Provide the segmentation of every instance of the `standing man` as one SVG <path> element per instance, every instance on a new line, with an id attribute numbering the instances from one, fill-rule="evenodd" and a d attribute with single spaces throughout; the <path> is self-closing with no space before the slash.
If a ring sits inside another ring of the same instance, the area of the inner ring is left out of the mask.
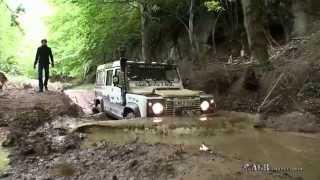
<path id="1" fill-rule="evenodd" d="M 38 69 L 39 87 L 39 92 L 43 92 L 43 87 L 45 87 L 45 90 L 48 91 L 48 87 L 49 73 L 49 69 L 50 61 L 51 60 L 52 69 L 54 66 L 54 61 L 52 53 L 51 48 L 47 46 L 47 40 L 45 39 L 44 38 L 41 42 L 42 45 L 37 49 L 37 52 L 34 64 L 34 68 L 35 70 L 37 63 L 38 65 Z M 43 69 L 45 72 L 45 80 L 43 84 L 43 81 Z M 50 58 L 50 60 L 48 59 Z"/>

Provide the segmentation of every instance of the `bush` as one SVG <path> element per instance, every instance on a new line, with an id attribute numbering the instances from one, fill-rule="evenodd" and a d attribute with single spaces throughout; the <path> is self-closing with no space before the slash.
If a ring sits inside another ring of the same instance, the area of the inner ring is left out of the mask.
<path id="1" fill-rule="evenodd" d="M 306 83 L 303 88 L 303 92 L 304 96 L 311 97 L 320 97 L 320 83 L 318 82 L 308 82 L 310 83 Z"/>

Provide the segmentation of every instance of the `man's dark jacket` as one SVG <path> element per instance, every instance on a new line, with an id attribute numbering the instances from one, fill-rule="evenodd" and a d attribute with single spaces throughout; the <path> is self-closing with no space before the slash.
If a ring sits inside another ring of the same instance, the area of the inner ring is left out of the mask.
<path id="1" fill-rule="evenodd" d="M 39 61 L 39 64 L 45 66 L 45 65 L 49 65 L 50 64 L 50 60 L 49 59 L 50 57 L 52 65 L 54 65 L 54 61 L 52 53 L 51 48 L 47 46 L 42 46 L 38 48 L 34 64 L 35 66 Z"/>

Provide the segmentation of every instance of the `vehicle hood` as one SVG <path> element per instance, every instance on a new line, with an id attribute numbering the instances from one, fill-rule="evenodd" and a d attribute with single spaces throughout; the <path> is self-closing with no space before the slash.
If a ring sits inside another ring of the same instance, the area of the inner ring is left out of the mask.
<path id="1" fill-rule="evenodd" d="M 200 91 L 196 91 L 185 89 L 166 89 L 164 90 L 160 89 L 160 90 L 148 87 L 145 88 L 134 89 L 129 92 L 136 94 L 147 95 L 157 95 L 163 97 L 180 97 L 184 96 L 193 97 L 198 96 L 200 95 Z"/>
<path id="2" fill-rule="evenodd" d="M 194 91 L 186 89 L 181 89 L 177 90 L 155 90 L 155 94 L 160 96 L 163 97 L 176 97 L 189 96 L 187 97 L 199 96 L 200 94 L 200 92 L 198 91 Z"/>

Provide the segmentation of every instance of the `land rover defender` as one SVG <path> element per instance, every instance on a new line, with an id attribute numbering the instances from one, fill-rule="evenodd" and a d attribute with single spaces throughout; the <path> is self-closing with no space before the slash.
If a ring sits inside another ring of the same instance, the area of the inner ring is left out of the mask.
<path id="1" fill-rule="evenodd" d="M 111 116 L 118 119 L 143 117 L 177 116 L 175 115 L 197 115 L 213 113 L 216 109 L 216 105 L 213 96 L 202 92 L 185 89 L 184 88 L 177 66 L 163 63 L 149 63 L 128 61 L 125 57 L 120 59 L 121 60 L 98 66 L 97 71 L 96 78 L 95 97 L 94 102 L 96 109 L 106 113 Z"/>

